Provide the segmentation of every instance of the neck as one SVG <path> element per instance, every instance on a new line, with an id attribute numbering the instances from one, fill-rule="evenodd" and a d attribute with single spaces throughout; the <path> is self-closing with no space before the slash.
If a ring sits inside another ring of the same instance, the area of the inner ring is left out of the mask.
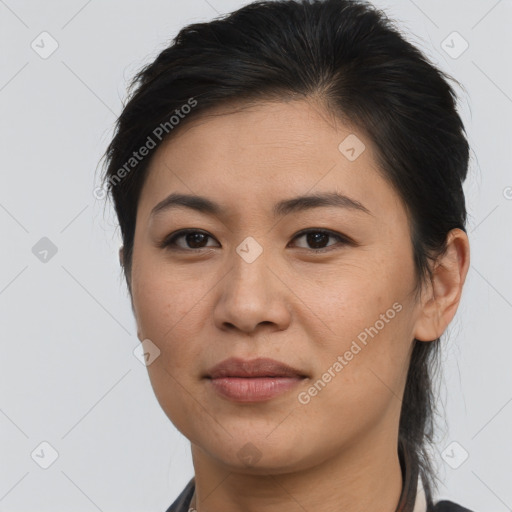
<path id="1" fill-rule="evenodd" d="M 402 492 L 402 473 L 395 439 L 386 440 L 366 439 L 330 456 L 318 464 L 297 471 L 276 474 L 270 467 L 256 474 L 220 464 L 203 450 L 193 444 L 192 453 L 195 471 L 195 493 L 191 505 L 198 512 L 215 512 L 221 510 L 225 512 L 282 512 L 284 506 L 286 510 L 310 511 L 321 510 L 325 512 L 360 512 L 377 509 L 381 512 L 395 512 Z"/>

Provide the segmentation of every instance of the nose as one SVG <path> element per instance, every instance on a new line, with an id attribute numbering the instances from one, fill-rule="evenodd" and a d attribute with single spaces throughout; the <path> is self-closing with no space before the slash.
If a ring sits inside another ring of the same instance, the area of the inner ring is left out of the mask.
<path id="1" fill-rule="evenodd" d="M 233 250 L 231 270 L 219 284 L 220 288 L 219 297 L 214 310 L 214 323 L 221 330 L 236 330 L 248 334 L 252 333 L 261 325 L 272 325 L 274 330 L 285 330 L 289 325 L 291 316 L 290 311 L 290 292 L 288 288 L 283 282 L 276 264 L 266 252 L 261 253 L 256 260 L 249 262 L 243 259 L 237 252 Z"/>

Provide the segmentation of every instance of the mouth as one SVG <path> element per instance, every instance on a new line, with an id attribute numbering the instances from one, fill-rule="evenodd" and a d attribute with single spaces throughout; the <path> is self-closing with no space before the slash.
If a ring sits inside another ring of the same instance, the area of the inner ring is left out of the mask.
<path id="1" fill-rule="evenodd" d="M 209 370 L 205 377 L 210 383 L 214 391 L 228 400 L 239 402 L 259 402 L 269 400 L 294 388 L 307 377 L 303 372 L 284 363 L 272 359 L 262 358 L 247 360 L 236 358 L 230 358 L 223 361 Z"/>

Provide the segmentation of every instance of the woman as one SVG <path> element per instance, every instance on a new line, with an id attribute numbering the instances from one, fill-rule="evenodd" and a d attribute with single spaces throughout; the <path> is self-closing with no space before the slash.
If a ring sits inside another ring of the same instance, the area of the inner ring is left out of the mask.
<path id="1" fill-rule="evenodd" d="M 132 94 L 121 115 L 108 151 L 104 179 L 114 203 L 124 240 L 120 255 L 154 393 L 168 418 L 190 440 L 195 476 L 168 510 L 210 512 L 296 510 L 405 512 L 467 510 L 451 502 L 435 500 L 435 475 L 426 451 L 433 435 L 434 398 L 430 380 L 441 337 L 457 310 L 469 264 L 469 242 L 465 231 L 466 211 L 462 184 L 466 176 L 469 148 L 448 79 L 402 36 L 384 14 L 366 3 L 343 0 L 285 0 L 249 4 L 223 19 L 184 27 L 169 47 L 135 77 Z"/>

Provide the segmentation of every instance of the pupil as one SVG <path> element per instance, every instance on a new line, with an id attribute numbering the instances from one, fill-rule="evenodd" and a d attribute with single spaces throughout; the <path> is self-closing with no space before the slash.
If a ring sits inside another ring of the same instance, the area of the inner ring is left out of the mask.
<path id="1" fill-rule="evenodd" d="M 322 245 L 322 241 L 326 241 L 325 239 L 329 236 L 324 233 L 320 233 L 316 232 L 318 233 L 309 233 L 307 236 L 308 242 L 309 244 L 314 246 L 314 248 L 320 248 L 315 245 L 319 244 Z"/>
<path id="2" fill-rule="evenodd" d="M 197 247 L 201 247 L 201 240 L 205 238 L 205 235 L 201 233 L 190 233 L 185 237 L 187 238 L 187 242 L 189 246 L 197 248 Z"/>

